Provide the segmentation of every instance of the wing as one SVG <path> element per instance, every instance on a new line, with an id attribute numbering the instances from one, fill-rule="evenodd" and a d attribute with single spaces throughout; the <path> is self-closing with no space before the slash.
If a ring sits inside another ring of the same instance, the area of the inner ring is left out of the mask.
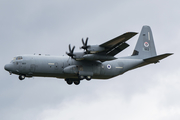
<path id="1" fill-rule="evenodd" d="M 129 45 L 126 43 L 125 42 L 137 34 L 138 33 L 132 32 L 128 32 L 124 34 L 119 36 L 100 45 L 98 46 L 103 47 L 106 49 L 100 53 L 105 53 L 107 55 L 114 56 L 128 47 Z"/>
<path id="2" fill-rule="evenodd" d="M 110 40 L 100 45 L 87 45 L 87 40 L 88 40 L 87 38 L 85 43 L 82 39 L 83 45 L 81 48 L 87 50 L 84 52 L 78 52 L 74 53 L 74 51 L 75 47 L 74 46 L 71 50 L 71 46 L 69 44 L 69 53 L 65 53 L 73 59 L 78 60 L 89 60 L 93 61 L 97 60 L 104 61 L 112 60 L 116 59 L 115 55 L 127 48 L 129 45 L 126 43 L 125 42 L 137 34 L 138 33 L 133 32 L 129 32 Z"/>

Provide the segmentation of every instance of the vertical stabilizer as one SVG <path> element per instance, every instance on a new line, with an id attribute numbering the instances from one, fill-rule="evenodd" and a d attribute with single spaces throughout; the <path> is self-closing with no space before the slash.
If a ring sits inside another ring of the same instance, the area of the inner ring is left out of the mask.
<path id="1" fill-rule="evenodd" d="M 154 41 L 151 29 L 149 26 L 143 26 L 143 27 L 139 36 L 135 49 L 132 55 L 133 56 L 137 56 L 139 58 L 143 59 L 152 57 L 157 55 L 156 52 Z"/>

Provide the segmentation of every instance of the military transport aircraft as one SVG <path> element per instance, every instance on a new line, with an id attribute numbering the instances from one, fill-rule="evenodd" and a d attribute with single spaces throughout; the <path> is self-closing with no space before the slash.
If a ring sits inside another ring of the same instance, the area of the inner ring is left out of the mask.
<path id="1" fill-rule="evenodd" d="M 77 86 L 83 78 L 87 80 L 96 79 L 108 79 L 122 74 L 130 70 L 147 65 L 152 63 L 156 63 L 172 54 L 173 53 L 168 53 L 157 56 L 152 33 L 150 26 L 143 26 L 140 35 L 133 53 L 131 56 L 118 58 L 114 56 L 130 46 L 125 42 L 137 34 L 138 33 L 132 32 L 128 32 L 100 45 L 88 45 L 88 37 L 85 42 L 82 38 L 82 47 L 80 48 L 85 50 L 82 52 L 74 52 L 75 46 L 72 49 L 70 44 L 69 47 L 69 52 L 65 53 L 69 56 L 58 56 L 40 55 L 42 54 L 36 55 L 21 55 L 14 58 L 11 63 L 4 66 L 5 70 L 9 71 L 10 74 L 14 74 L 19 75 L 19 80 L 23 80 L 27 77 L 50 77 L 63 78 L 70 86 L 73 82 Z"/>

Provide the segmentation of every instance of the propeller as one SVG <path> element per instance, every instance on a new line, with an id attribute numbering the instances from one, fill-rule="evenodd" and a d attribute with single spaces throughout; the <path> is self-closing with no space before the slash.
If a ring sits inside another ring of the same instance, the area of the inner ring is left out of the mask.
<path id="1" fill-rule="evenodd" d="M 83 38 L 82 37 L 82 42 L 83 46 L 79 49 L 83 49 L 87 51 L 85 52 L 88 52 L 87 48 L 91 46 L 87 45 L 88 41 L 88 39 L 87 37 L 85 43 Z"/>
<path id="2" fill-rule="evenodd" d="M 74 45 L 72 49 L 71 50 L 71 45 L 69 43 L 69 54 L 67 51 L 66 54 L 72 58 L 74 58 L 74 56 L 76 56 L 74 53 L 75 46 Z"/>

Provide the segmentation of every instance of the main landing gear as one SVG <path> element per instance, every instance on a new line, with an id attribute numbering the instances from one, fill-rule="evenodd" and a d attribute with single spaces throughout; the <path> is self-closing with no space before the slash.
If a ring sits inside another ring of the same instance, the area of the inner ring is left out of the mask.
<path id="1" fill-rule="evenodd" d="M 84 76 L 80 75 L 79 78 L 81 80 L 85 79 L 89 81 L 89 79 L 90 81 L 92 77 L 90 76 Z"/>
<path id="2" fill-rule="evenodd" d="M 86 80 L 90 81 L 92 77 L 90 76 L 86 76 Z"/>
<path id="3" fill-rule="evenodd" d="M 24 80 L 25 79 L 25 75 L 19 75 L 19 80 Z"/>
<path id="4" fill-rule="evenodd" d="M 66 81 L 68 85 L 72 85 L 74 82 L 75 85 L 79 85 L 80 84 L 80 80 L 86 79 L 86 80 L 90 81 L 92 77 L 90 76 L 79 76 L 79 78 L 77 79 L 70 78 L 66 78 L 65 81 Z"/>
<path id="5" fill-rule="evenodd" d="M 78 79 L 65 79 L 65 81 L 66 81 L 68 85 L 70 85 L 74 83 L 75 85 L 79 85 L 80 84 L 80 80 Z"/>

